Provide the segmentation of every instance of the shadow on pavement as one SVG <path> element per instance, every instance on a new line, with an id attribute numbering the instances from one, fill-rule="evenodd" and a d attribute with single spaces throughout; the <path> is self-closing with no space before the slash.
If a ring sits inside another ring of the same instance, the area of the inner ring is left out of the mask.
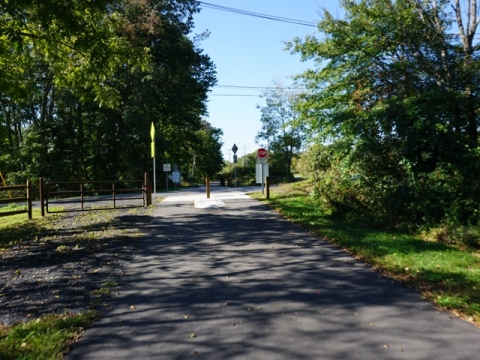
<path id="1" fill-rule="evenodd" d="M 218 210 L 195 209 L 190 202 L 161 204 L 141 251 L 130 266 L 117 293 L 111 299 L 110 310 L 100 322 L 87 331 L 84 338 L 75 347 L 68 359 L 187 359 L 191 358 L 218 359 L 474 359 L 480 352 L 480 332 L 471 325 L 436 310 L 417 294 L 387 279 L 342 251 L 313 236 L 279 216 L 267 207 L 251 199 L 225 200 L 226 208 Z"/>

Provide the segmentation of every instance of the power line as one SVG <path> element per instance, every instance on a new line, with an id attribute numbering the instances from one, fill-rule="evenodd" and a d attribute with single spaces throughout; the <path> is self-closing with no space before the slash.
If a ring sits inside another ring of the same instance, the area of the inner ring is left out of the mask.
<path id="1" fill-rule="evenodd" d="M 228 90 L 230 89 L 235 90 L 257 91 L 261 90 L 274 90 L 278 87 L 266 86 L 255 86 L 233 85 L 216 85 L 213 87 Z M 264 96 L 260 94 L 240 94 L 234 93 L 230 94 L 226 93 L 212 93 L 208 96 L 221 97 L 260 97 Z M 303 92 L 308 90 L 306 89 L 292 87 L 282 87 L 282 90 Z"/>
<path id="2" fill-rule="evenodd" d="M 215 85 L 215 87 L 228 89 L 229 88 L 233 89 L 254 90 L 273 90 L 277 89 L 277 87 L 267 86 L 253 86 L 233 85 Z M 283 87 L 282 85 L 281 89 L 286 90 L 288 90 L 305 91 L 306 89 L 299 88 L 295 87 Z"/>
<path id="3" fill-rule="evenodd" d="M 238 9 L 200 1 L 199 2 L 203 7 L 232 13 L 260 18 L 270 20 L 282 22 L 299 25 L 311 27 L 316 27 L 316 24 L 313 22 L 300 20 L 265 14 Z"/>
<path id="4" fill-rule="evenodd" d="M 227 97 L 259 97 L 259 95 L 243 94 L 210 94 L 209 96 Z"/>
<path id="5" fill-rule="evenodd" d="M 271 87 L 250 86 L 233 85 L 217 85 L 214 87 L 223 88 L 230 88 L 237 89 L 254 90 L 260 90 L 271 89 Z"/>

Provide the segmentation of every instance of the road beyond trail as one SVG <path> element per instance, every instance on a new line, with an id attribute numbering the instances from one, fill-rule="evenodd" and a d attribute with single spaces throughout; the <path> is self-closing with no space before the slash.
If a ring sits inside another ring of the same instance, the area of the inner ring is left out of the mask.
<path id="1" fill-rule="evenodd" d="M 213 190 L 211 206 L 194 207 L 206 197 L 199 191 L 182 191 L 165 199 L 155 210 L 155 220 L 150 226 L 150 234 L 142 241 L 141 250 L 128 267 L 116 293 L 112 295 L 106 314 L 84 334 L 67 359 L 282 359 L 419 359 L 471 360 L 480 359 L 480 331 L 472 325 L 436 309 L 414 292 L 384 277 L 349 255 L 282 218 L 268 207 L 246 196 L 241 189 Z"/>

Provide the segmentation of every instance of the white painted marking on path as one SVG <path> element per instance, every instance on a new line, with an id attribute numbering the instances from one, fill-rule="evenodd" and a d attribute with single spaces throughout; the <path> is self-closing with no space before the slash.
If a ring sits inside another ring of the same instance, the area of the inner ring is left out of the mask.
<path id="1" fill-rule="evenodd" d="M 202 201 L 205 202 L 209 200 L 212 200 L 213 202 L 218 201 L 224 205 L 215 205 L 220 207 L 224 207 L 226 205 L 220 200 L 226 200 L 249 199 L 250 197 L 243 191 L 228 189 L 230 190 L 218 190 L 212 191 L 211 198 L 207 199 L 205 191 L 197 192 L 180 192 L 175 194 L 169 195 L 162 202 L 191 202 L 196 203 L 197 201 L 201 203 Z"/>
<path id="2" fill-rule="evenodd" d="M 218 199 L 212 198 L 208 199 L 201 199 L 195 200 L 194 204 L 195 208 L 205 209 L 208 208 L 221 208 L 225 207 L 225 203 L 222 201 Z"/>

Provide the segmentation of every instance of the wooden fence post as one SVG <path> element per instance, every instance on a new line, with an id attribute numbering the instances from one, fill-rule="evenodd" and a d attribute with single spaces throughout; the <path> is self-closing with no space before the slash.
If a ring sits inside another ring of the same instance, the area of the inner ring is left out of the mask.
<path id="1" fill-rule="evenodd" d="M 266 199 L 270 199 L 270 180 L 268 175 L 266 178 Z"/>
<path id="2" fill-rule="evenodd" d="M 114 180 L 112 183 L 112 192 L 113 204 L 113 208 L 116 209 L 116 183 Z"/>
<path id="3" fill-rule="evenodd" d="M 152 195 L 151 190 L 151 186 L 148 178 L 148 174 L 146 171 L 144 174 L 144 184 L 145 192 L 144 190 L 145 202 L 146 206 L 150 206 L 152 203 L 152 198 L 151 200 Z"/>
<path id="4" fill-rule="evenodd" d="M 39 190 L 40 202 L 41 216 L 44 217 L 45 217 L 44 203 L 44 180 L 43 178 L 39 178 Z"/>
<path id="5" fill-rule="evenodd" d="M 32 218 L 32 206 L 31 189 L 31 185 L 29 180 L 27 180 L 26 187 L 27 206 L 28 219 L 31 220 Z"/>
<path id="6" fill-rule="evenodd" d="M 84 211 L 84 188 L 83 183 L 81 183 L 79 184 L 80 188 L 81 205 L 81 210 Z"/>
<path id="7" fill-rule="evenodd" d="M 210 179 L 208 175 L 206 178 L 206 183 L 207 199 L 211 198 L 210 197 Z"/>

